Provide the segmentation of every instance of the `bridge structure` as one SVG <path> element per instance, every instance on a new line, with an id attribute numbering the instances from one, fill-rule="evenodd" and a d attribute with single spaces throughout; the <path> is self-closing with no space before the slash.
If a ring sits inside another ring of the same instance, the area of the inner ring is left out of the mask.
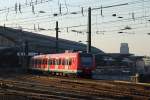
<path id="1" fill-rule="evenodd" d="M 15 48 L 19 50 L 23 48 L 27 45 L 28 47 L 28 51 L 30 52 L 47 53 L 55 53 L 56 51 L 56 38 L 51 36 L 48 36 L 36 33 L 25 31 L 24 31 L 20 29 L 15 29 L 7 27 L 0 26 L 0 49 L 3 49 L 7 47 L 11 48 Z M 61 39 L 59 38 L 58 42 L 59 46 L 58 47 L 59 52 L 64 52 L 66 50 L 83 51 L 83 52 L 86 51 L 87 45 L 82 43 L 77 42 L 69 40 Z M 94 53 L 104 53 L 104 52 L 97 48 L 92 46 L 91 48 L 91 52 Z"/>

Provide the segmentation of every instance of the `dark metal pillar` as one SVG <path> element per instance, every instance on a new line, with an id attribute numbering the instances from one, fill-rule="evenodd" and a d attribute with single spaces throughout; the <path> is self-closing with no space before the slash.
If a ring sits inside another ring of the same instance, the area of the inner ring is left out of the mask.
<path id="1" fill-rule="evenodd" d="M 25 56 L 28 56 L 29 51 L 28 48 L 28 41 L 25 41 Z"/>
<path id="2" fill-rule="evenodd" d="M 87 53 L 90 53 L 91 51 L 91 7 L 89 7 L 88 10 L 88 29 L 87 42 Z"/>
<path id="3" fill-rule="evenodd" d="M 58 21 L 56 21 L 56 29 L 55 27 L 56 31 L 56 54 L 59 50 L 58 45 L 58 32 L 59 30 L 58 25 Z"/>
<path id="4" fill-rule="evenodd" d="M 29 41 L 25 41 L 25 65 L 27 69 L 29 66 L 29 61 L 28 57 L 29 53 L 28 42 Z"/>

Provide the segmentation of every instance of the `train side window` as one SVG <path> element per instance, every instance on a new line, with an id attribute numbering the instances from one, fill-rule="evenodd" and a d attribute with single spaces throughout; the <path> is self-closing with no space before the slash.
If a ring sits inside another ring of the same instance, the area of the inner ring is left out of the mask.
<path id="1" fill-rule="evenodd" d="M 42 60 L 39 59 L 39 64 L 41 65 L 42 64 Z"/>
<path id="2" fill-rule="evenodd" d="M 53 59 L 50 59 L 51 65 L 53 65 Z"/>
<path id="3" fill-rule="evenodd" d="M 51 59 L 48 59 L 48 65 L 51 65 Z"/>
<path id="4" fill-rule="evenodd" d="M 62 59 L 62 65 L 65 65 L 65 59 Z"/>
<path id="5" fill-rule="evenodd" d="M 52 59 L 50 59 L 50 64 L 53 65 Z"/>
<path id="6" fill-rule="evenodd" d="M 65 65 L 71 65 L 72 62 L 71 59 L 65 59 Z"/>
<path id="7" fill-rule="evenodd" d="M 41 59 L 41 64 L 44 64 L 44 59 Z"/>
<path id="8" fill-rule="evenodd" d="M 40 65 L 41 64 L 41 60 L 39 58 L 38 60 L 38 64 Z"/>
<path id="9" fill-rule="evenodd" d="M 61 59 L 58 59 L 58 65 L 61 65 Z"/>
<path id="10" fill-rule="evenodd" d="M 56 59 L 56 65 L 59 65 L 59 59 Z"/>
<path id="11" fill-rule="evenodd" d="M 42 64 L 45 64 L 45 59 L 42 59 Z"/>
<path id="12" fill-rule="evenodd" d="M 60 65 L 60 59 L 56 59 L 56 60 L 57 63 L 55 64 Z"/>
<path id="13" fill-rule="evenodd" d="M 57 65 L 57 59 L 53 60 L 56 62 L 53 64 Z"/>
<path id="14" fill-rule="evenodd" d="M 39 59 L 37 59 L 37 67 L 39 67 Z"/>
<path id="15" fill-rule="evenodd" d="M 43 64 L 47 63 L 46 62 L 46 59 L 43 59 Z"/>
<path id="16" fill-rule="evenodd" d="M 62 59 L 60 59 L 60 65 L 62 65 Z"/>
<path id="17" fill-rule="evenodd" d="M 37 58 L 37 64 L 39 64 L 39 60 Z"/>
<path id="18" fill-rule="evenodd" d="M 68 59 L 68 64 L 71 65 L 72 63 L 72 59 L 70 59 L 72 58 Z"/>
<path id="19" fill-rule="evenodd" d="M 51 59 L 52 66 L 53 65 L 55 64 L 55 60 L 53 59 Z"/>
<path id="20" fill-rule="evenodd" d="M 64 65 L 67 65 L 67 59 L 64 60 Z"/>
<path id="21" fill-rule="evenodd" d="M 58 65 L 58 59 L 55 59 L 54 62 L 55 65 Z"/>
<path id="22" fill-rule="evenodd" d="M 69 59 L 65 59 L 65 65 L 69 65 Z"/>
<path id="23" fill-rule="evenodd" d="M 37 58 L 36 60 L 36 64 L 38 64 L 39 60 Z"/>
<path id="24" fill-rule="evenodd" d="M 37 66 L 39 64 L 39 60 L 37 58 L 36 62 L 37 60 Z"/>
<path id="25" fill-rule="evenodd" d="M 41 62 L 39 58 L 38 60 L 38 66 L 40 67 L 41 66 Z"/>
<path id="26" fill-rule="evenodd" d="M 40 62 L 38 58 L 37 60 L 37 67 L 41 66 L 40 65 Z"/>
<path id="27" fill-rule="evenodd" d="M 44 64 L 47 64 L 47 58 L 44 59 Z"/>
<path id="28" fill-rule="evenodd" d="M 55 59 L 53 59 L 53 65 L 55 65 Z"/>

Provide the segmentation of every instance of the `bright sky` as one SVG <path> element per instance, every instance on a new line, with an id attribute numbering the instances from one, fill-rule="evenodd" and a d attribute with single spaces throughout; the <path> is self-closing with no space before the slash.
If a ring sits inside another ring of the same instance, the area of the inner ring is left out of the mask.
<path id="1" fill-rule="evenodd" d="M 71 40 L 76 41 L 81 41 L 86 44 L 87 33 L 86 35 L 87 29 L 87 11 L 88 7 L 95 8 L 100 8 L 92 11 L 92 45 L 102 50 L 107 53 L 118 53 L 120 49 L 120 43 L 124 42 L 128 43 L 131 53 L 138 55 L 146 55 L 150 56 L 150 46 L 148 46 L 150 43 L 150 0 L 0 0 L 0 25 L 4 25 L 8 27 L 17 28 L 21 27 L 25 30 L 52 36 L 55 36 L 55 24 L 57 20 L 59 23 L 60 32 L 59 37 L 62 38 Z"/>

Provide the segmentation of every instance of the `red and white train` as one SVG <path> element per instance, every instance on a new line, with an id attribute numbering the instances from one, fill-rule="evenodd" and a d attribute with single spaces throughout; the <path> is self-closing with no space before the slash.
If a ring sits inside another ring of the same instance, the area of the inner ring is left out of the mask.
<path id="1" fill-rule="evenodd" d="M 92 73 L 92 72 L 95 68 L 95 59 L 93 55 L 93 54 L 84 53 L 76 52 L 64 52 L 66 53 L 53 54 L 49 54 L 33 56 L 31 59 L 30 65 L 30 69 L 36 71 L 38 71 L 47 72 L 51 74 L 68 75 L 85 76 L 90 77 Z"/>

